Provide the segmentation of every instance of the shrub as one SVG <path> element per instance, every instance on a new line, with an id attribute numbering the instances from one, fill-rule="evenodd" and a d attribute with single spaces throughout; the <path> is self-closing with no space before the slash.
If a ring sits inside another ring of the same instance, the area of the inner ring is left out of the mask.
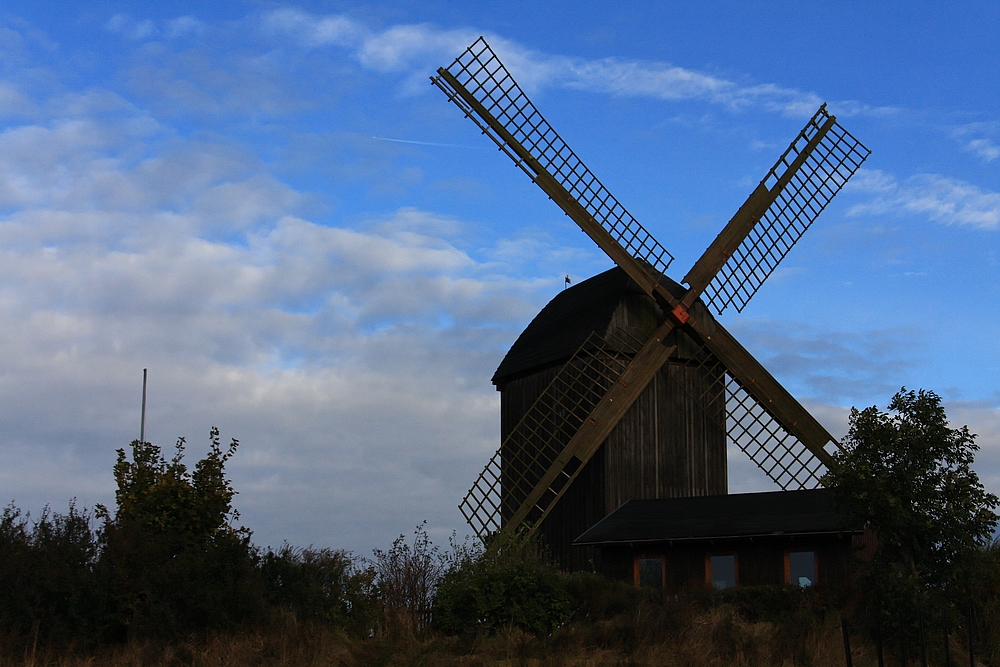
<path id="1" fill-rule="evenodd" d="M 341 550 L 305 548 L 300 550 L 285 543 L 278 551 L 268 550 L 262 557 L 260 567 L 269 606 L 294 615 L 297 620 L 317 622 L 354 630 L 365 636 L 370 633 L 374 618 L 374 602 L 373 571 L 369 568 L 359 568 L 349 553 Z"/>
<path id="2" fill-rule="evenodd" d="M 19 636 L 64 644 L 79 638 L 93 637 L 98 634 L 104 618 L 101 591 L 94 580 L 93 571 L 98 553 L 98 538 L 91 526 L 91 516 L 87 511 L 78 511 L 72 501 L 67 514 L 52 513 L 47 506 L 32 526 L 29 516 L 12 506 L 6 507 L 0 517 L 0 608 L 0 628 Z"/>
<path id="3" fill-rule="evenodd" d="M 401 535 L 395 540 L 388 551 L 374 550 L 374 572 L 378 598 L 382 607 L 382 632 L 392 635 L 403 634 L 409 636 L 423 634 L 430 626 L 430 619 L 434 597 L 444 566 L 440 550 L 432 545 L 423 524 L 415 529 L 412 546 L 406 543 L 405 536 Z"/>
<path id="4" fill-rule="evenodd" d="M 449 566 L 439 582 L 434 603 L 434 624 L 440 630 L 448 634 L 461 634 L 483 631 L 490 633 L 506 628 L 515 628 L 534 633 L 548 633 L 568 620 L 571 615 L 572 607 L 563 576 L 547 562 L 544 552 L 535 540 L 516 537 L 505 537 L 501 543 L 494 543 L 487 549 L 468 547 L 455 549 Z"/>
<path id="5" fill-rule="evenodd" d="M 98 575 L 112 595 L 118 624 L 109 638 L 123 639 L 124 635 L 174 637 L 197 631 L 232 629 L 263 614 L 261 593 L 257 573 L 258 554 L 250 542 L 250 531 L 231 525 L 238 516 L 231 504 L 235 492 L 225 475 L 224 466 L 239 445 L 235 438 L 225 453 L 220 446 L 218 429 L 211 429 L 209 453 L 190 472 L 183 462 L 184 438 L 178 440 L 174 456 L 168 462 L 157 445 L 136 441 L 131 444 L 131 462 L 120 449 L 115 469 L 117 510 L 113 518 L 105 508 L 98 507 L 99 516 L 105 520 L 101 533 L 102 550 Z"/>

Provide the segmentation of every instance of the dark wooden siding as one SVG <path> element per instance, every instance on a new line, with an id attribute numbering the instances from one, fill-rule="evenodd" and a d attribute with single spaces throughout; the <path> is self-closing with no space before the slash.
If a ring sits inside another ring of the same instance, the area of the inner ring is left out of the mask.
<path id="1" fill-rule="evenodd" d="M 567 569 L 588 569 L 599 566 L 600 554 L 591 548 L 571 547 L 570 542 L 627 500 L 726 494 L 728 486 L 725 430 L 706 413 L 706 408 L 720 412 L 725 405 L 700 406 L 691 397 L 698 386 L 711 379 L 688 367 L 684 359 L 676 358 L 665 364 L 592 458 L 540 528 L 555 558 Z M 501 392 L 501 436 L 502 442 L 560 369 L 556 365 L 513 379 L 498 387 Z M 623 328 L 647 336 L 662 315 L 648 296 L 626 294 L 612 316 L 608 329 Z"/>
<path id="2" fill-rule="evenodd" d="M 819 535 L 815 536 L 782 536 L 736 539 L 726 539 L 641 545 L 612 545 L 596 548 L 599 553 L 599 572 L 610 578 L 627 582 L 633 582 L 633 565 L 636 557 L 661 557 L 665 559 L 665 588 L 673 592 L 707 586 L 705 565 L 707 556 L 714 555 L 735 554 L 738 568 L 737 583 L 741 586 L 778 585 L 785 583 L 785 553 L 792 551 L 814 551 L 817 560 L 816 585 L 826 587 L 844 586 L 852 582 L 856 571 L 856 557 L 851 535 Z"/>

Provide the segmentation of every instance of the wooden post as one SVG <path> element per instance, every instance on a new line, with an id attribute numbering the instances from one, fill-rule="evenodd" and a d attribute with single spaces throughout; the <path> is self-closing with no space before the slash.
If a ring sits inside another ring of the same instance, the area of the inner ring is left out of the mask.
<path id="1" fill-rule="evenodd" d="M 944 667 L 951 667 L 949 633 L 948 618 L 948 606 L 946 605 L 942 612 L 942 621 L 944 640 L 944 659 L 945 657 Z"/>
<path id="2" fill-rule="evenodd" d="M 974 638 L 973 615 L 973 610 L 971 604 L 969 605 L 967 618 L 968 622 L 969 661 L 970 667 L 975 667 L 974 648 Z"/>
<path id="3" fill-rule="evenodd" d="M 900 610 L 899 617 L 899 637 L 900 663 L 901 667 L 907 667 L 906 647 L 903 612 Z"/>
<path id="4" fill-rule="evenodd" d="M 921 659 L 921 667 L 927 667 L 926 645 L 922 606 L 918 606 L 918 626 L 920 637 Z"/>
<path id="5" fill-rule="evenodd" d="M 842 630 L 845 654 L 846 664 L 847 667 L 853 667 L 848 623 L 846 618 L 842 616 Z"/>

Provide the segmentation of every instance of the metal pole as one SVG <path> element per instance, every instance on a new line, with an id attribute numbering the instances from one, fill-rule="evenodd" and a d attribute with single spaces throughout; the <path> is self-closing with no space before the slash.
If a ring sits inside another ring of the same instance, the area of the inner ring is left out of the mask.
<path id="1" fill-rule="evenodd" d="M 846 663 L 846 667 L 853 667 L 848 624 L 846 618 L 842 616 L 842 629 Z"/>
<path id="2" fill-rule="evenodd" d="M 878 667 L 884 667 L 883 644 L 881 618 L 882 611 L 880 607 L 876 613 L 876 643 L 878 663 Z"/>
<path id="3" fill-rule="evenodd" d="M 145 443 L 144 430 L 145 422 L 146 400 L 147 376 L 147 369 L 143 368 L 143 375 L 142 398 L 141 416 L 140 437 L 140 443 Z"/>
<path id="4" fill-rule="evenodd" d="M 922 667 L 927 667 L 926 643 L 925 636 L 925 632 L 923 618 L 922 606 L 918 606 L 918 622 L 920 638 L 921 658 L 921 663 Z"/>
<path id="5" fill-rule="evenodd" d="M 942 613 L 944 640 L 944 656 L 945 660 L 944 667 L 951 667 L 949 635 L 948 616 L 948 606 L 946 605 Z"/>

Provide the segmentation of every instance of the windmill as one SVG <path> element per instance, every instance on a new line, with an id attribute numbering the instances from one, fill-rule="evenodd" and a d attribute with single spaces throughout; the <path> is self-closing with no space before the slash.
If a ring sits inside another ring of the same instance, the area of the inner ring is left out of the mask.
<path id="1" fill-rule="evenodd" d="M 502 443 L 459 506 L 477 535 L 484 537 L 497 531 L 534 530 L 550 517 L 594 456 L 652 382 L 670 367 L 686 396 L 677 409 L 699 413 L 687 419 L 685 428 L 698 421 L 702 440 L 709 449 L 722 442 L 722 463 L 725 467 L 725 438 L 736 444 L 783 490 L 816 487 L 838 444 L 826 430 L 713 316 L 731 307 L 741 311 L 796 242 L 871 152 L 839 125 L 823 104 L 683 279 L 687 288 L 665 277 L 673 258 L 597 179 L 541 115 L 481 36 L 447 68 L 440 68 L 431 81 L 598 244 L 645 299 L 653 320 L 594 331 L 518 412 L 517 422 L 504 429 Z"/>

